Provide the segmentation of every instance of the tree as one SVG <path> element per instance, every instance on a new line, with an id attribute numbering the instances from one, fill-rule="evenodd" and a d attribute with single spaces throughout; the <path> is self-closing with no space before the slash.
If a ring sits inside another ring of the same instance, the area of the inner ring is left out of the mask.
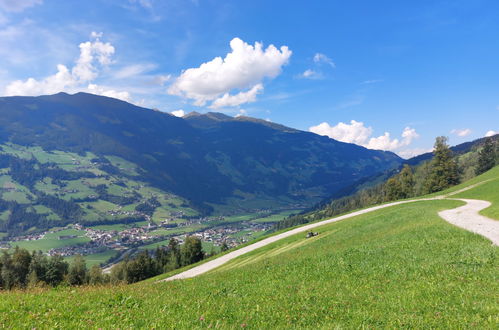
<path id="1" fill-rule="evenodd" d="M 436 138 L 436 141 L 434 147 L 434 156 L 430 164 L 430 172 L 425 184 L 425 189 L 427 193 L 437 192 L 459 183 L 458 167 L 456 162 L 453 158 L 452 152 L 448 146 L 446 137 L 441 136 Z"/>
<path id="2" fill-rule="evenodd" d="M 479 153 L 478 164 L 475 170 L 475 175 L 479 175 L 487 171 L 495 166 L 496 160 L 495 147 L 493 142 L 491 138 L 487 138 L 482 149 Z"/>
<path id="3" fill-rule="evenodd" d="M 395 200 L 400 198 L 401 192 L 401 186 L 399 180 L 398 181 L 396 176 L 389 178 L 385 184 L 385 197 L 386 201 L 390 201 Z"/>
<path id="4" fill-rule="evenodd" d="M 400 193 L 399 198 L 408 198 L 413 196 L 414 194 L 414 188 L 415 182 L 413 172 L 410 166 L 406 164 L 405 164 L 402 170 L 398 175 L 398 179 L 400 183 Z"/>
<path id="5" fill-rule="evenodd" d="M 88 283 L 91 285 L 99 285 L 104 283 L 104 278 L 102 270 L 98 265 L 93 265 L 95 266 L 92 266 L 88 274 Z"/>
<path id="6" fill-rule="evenodd" d="M 29 268 L 29 278 L 32 280 L 35 276 L 38 281 L 46 282 L 46 273 L 48 266 L 48 258 L 41 251 L 35 252 L 35 250 L 32 254 L 31 258 L 31 262 Z"/>
<path id="7" fill-rule="evenodd" d="M 180 250 L 178 242 L 175 238 L 171 238 L 169 241 L 168 248 L 168 260 L 166 266 L 164 266 L 164 270 L 165 272 L 170 271 L 176 269 L 180 267 Z"/>
<path id="8" fill-rule="evenodd" d="M 155 270 L 155 266 L 153 261 L 147 250 L 142 252 L 134 259 L 126 263 L 125 272 L 125 279 L 127 283 L 134 283 L 151 277 L 157 275 Z"/>
<path id="9" fill-rule="evenodd" d="M 194 236 L 188 236 L 185 241 L 181 248 L 181 262 L 182 266 L 188 265 L 199 261 L 204 258 L 204 254 L 202 248 L 202 244 L 200 239 Z"/>
<path id="10" fill-rule="evenodd" d="M 46 281 L 48 285 L 56 286 L 62 282 L 64 278 L 68 271 L 68 267 L 69 267 L 68 263 L 64 261 L 63 257 L 59 255 L 53 255 L 49 260 L 47 265 L 46 276 Z"/>
<path id="11" fill-rule="evenodd" d="M 31 256 L 29 252 L 25 249 L 21 249 L 18 247 L 16 247 L 11 259 L 12 261 L 11 265 L 13 273 L 15 286 L 22 288 L 26 287 L 28 278 L 29 271 L 29 267 L 31 262 Z"/>
<path id="12" fill-rule="evenodd" d="M 76 255 L 75 260 L 74 258 L 73 262 L 69 268 L 68 276 L 68 280 L 69 284 L 74 286 L 77 285 L 82 285 L 85 283 L 86 279 L 87 270 L 86 265 L 84 258 L 80 255 Z"/>

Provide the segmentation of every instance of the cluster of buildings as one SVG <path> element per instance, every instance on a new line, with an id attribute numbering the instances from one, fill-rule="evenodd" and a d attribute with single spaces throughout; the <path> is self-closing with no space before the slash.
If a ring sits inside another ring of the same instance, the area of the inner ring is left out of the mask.
<path id="1" fill-rule="evenodd" d="M 68 246 L 57 248 L 52 249 L 47 252 L 48 256 L 60 255 L 64 257 L 72 256 L 77 254 L 84 255 L 88 255 L 103 252 L 106 250 L 106 247 L 100 245 L 93 242 L 89 242 L 82 245 L 72 246 Z"/>

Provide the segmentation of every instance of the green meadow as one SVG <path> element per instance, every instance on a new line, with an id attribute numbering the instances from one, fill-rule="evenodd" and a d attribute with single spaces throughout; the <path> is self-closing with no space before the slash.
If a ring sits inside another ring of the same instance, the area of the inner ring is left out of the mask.
<path id="1" fill-rule="evenodd" d="M 499 250 L 486 239 L 449 224 L 437 216 L 438 211 L 464 205 L 458 200 L 432 200 L 415 202 L 387 208 L 317 228 L 318 236 L 306 240 L 305 234 L 297 234 L 237 258 L 217 269 L 193 279 L 158 283 L 148 281 L 129 286 L 41 289 L 25 292 L 5 292 L 0 294 L 0 325 L 4 327 L 89 328 L 202 328 L 206 327 L 295 328 L 497 328 L 499 321 L 499 307 L 497 295 L 499 291 Z M 497 207 L 499 180 L 492 180 L 464 193 L 491 201 L 493 205 L 487 212 Z M 477 179 L 482 181 L 498 172 L 496 168 Z"/>

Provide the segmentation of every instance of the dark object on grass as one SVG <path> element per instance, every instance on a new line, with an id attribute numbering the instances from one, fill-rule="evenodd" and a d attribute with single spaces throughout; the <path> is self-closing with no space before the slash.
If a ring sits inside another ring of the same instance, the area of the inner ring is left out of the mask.
<path id="1" fill-rule="evenodd" d="M 306 238 L 308 238 L 313 237 L 318 235 L 318 232 L 314 232 L 310 231 L 312 232 L 308 232 L 306 236 Z"/>

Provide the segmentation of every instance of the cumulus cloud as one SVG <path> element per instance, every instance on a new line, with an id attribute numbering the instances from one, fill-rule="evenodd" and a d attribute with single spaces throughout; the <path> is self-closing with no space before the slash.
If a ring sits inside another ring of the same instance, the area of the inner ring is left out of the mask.
<path id="1" fill-rule="evenodd" d="M 341 122 L 334 126 L 329 125 L 326 121 L 320 124 L 309 128 L 310 131 L 317 134 L 326 136 L 344 142 L 357 144 L 370 149 L 385 150 L 394 151 L 409 145 L 419 136 L 415 129 L 408 127 L 404 128 L 400 139 L 396 138 L 392 139 L 390 133 L 386 132 L 382 135 L 377 137 L 371 137 L 373 131 L 372 127 L 366 127 L 363 122 L 351 120 L 349 124 Z"/>
<path id="2" fill-rule="evenodd" d="M 285 45 L 278 49 L 273 45 L 269 45 L 265 50 L 262 44 L 257 42 L 253 46 L 237 38 L 233 38 L 230 43 L 231 51 L 224 58 L 218 57 L 195 68 L 190 68 L 184 71 L 174 82 L 168 90 L 168 94 L 181 96 L 193 100 L 195 105 L 203 106 L 208 102 L 221 99 L 225 101 L 214 101 L 218 103 L 237 103 L 245 97 L 250 101 L 254 100 L 251 96 L 259 91 L 259 86 L 265 78 L 274 78 L 281 73 L 282 68 L 288 61 L 292 53 Z M 238 90 L 237 95 L 229 95 L 232 90 Z"/>
<path id="3" fill-rule="evenodd" d="M 132 102 L 132 100 L 131 96 L 128 92 L 124 91 L 115 91 L 115 90 L 96 85 L 97 84 L 89 84 L 87 88 L 88 92 L 99 95 L 115 98 L 123 100 L 128 102 Z"/>
<path id="4" fill-rule="evenodd" d="M 112 63 L 112 56 L 115 51 L 114 47 L 109 43 L 101 42 L 99 38 L 103 34 L 92 32 L 92 36 L 94 40 L 79 44 L 80 54 L 74 65 L 71 69 L 62 64 L 57 65 L 57 72 L 54 74 L 39 80 L 32 78 L 25 80 L 17 80 L 12 82 L 6 86 L 4 94 L 8 96 L 18 95 L 29 96 L 33 96 L 47 94 L 52 94 L 63 91 L 71 92 L 84 91 L 100 95 L 117 98 L 127 101 L 131 101 L 131 95 L 127 92 L 122 92 L 96 85 L 91 82 L 97 78 L 101 69 Z"/>
<path id="5" fill-rule="evenodd" d="M 360 145 L 364 145 L 367 141 L 369 137 L 372 133 L 372 127 L 365 127 L 363 123 L 351 120 L 350 124 L 340 122 L 335 126 L 330 126 L 328 122 L 324 122 L 316 126 L 309 127 L 309 131 L 314 133 L 325 136 L 344 142 L 350 143 L 354 143 Z"/>
<path id="6" fill-rule="evenodd" d="M 388 150 L 393 151 L 406 146 L 410 145 L 414 139 L 419 137 L 418 133 L 413 128 L 405 127 L 402 135 L 402 139 L 400 140 L 396 138 L 391 140 L 390 133 L 386 132 L 381 136 L 377 137 L 370 138 L 368 143 L 364 145 L 370 149 L 384 150 Z"/>
<path id="7" fill-rule="evenodd" d="M 262 84 L 260 83 L 251 88 L 251 89 L 245 92 L 240 92 L 235 95 L 230 95 L 226 93 L 221 97 L 213 101 L 209 108 L 216 109 L 223 107 L 232 107 L 240 105 L 246 103 L 255 102 L 257 94 L 261 93 L 264 89 Z"/>
<path id="8" fill-rule="evenodd" d="M 334 68 L 336 67 L 336 64 L 333 62 L 334 61 L 324 54 L 320 53 L 316 53 L 314 56 L 313 61 L 316 63 L 324 63 L 329 65 Z"/>
<path id="9" fill-rule="evenodd" d="M 179 110 L 172 111 L 171 114 L 177 117 L 184 117 L 185 115 L 185 111 L 183 109 L 179 109 Z"/>
<path id="10" fill-rule="evenodd" d="M 472 131 L 470 129 L 466 128 L 467 129 L 455 129 L 451 130 L 451 133 L 456 135 L 460 137 L 465 137 L 471 134 Z"/>
<path id="11" fill-rule="evenodd" d="M 493 131 L 494 130 L 490 130 L 486 132 L 485 137 L 488 137 L 493 136 L 499 133 L 499 132 Z"/>
<path id="12" fill-rule="evenodd" d="M 0 0 L 0 9 L 3 9 L 4 11 L 11 12 L 21 12 L 28 8 L 38 5 L 43 3 L 43 0 Z"/>

